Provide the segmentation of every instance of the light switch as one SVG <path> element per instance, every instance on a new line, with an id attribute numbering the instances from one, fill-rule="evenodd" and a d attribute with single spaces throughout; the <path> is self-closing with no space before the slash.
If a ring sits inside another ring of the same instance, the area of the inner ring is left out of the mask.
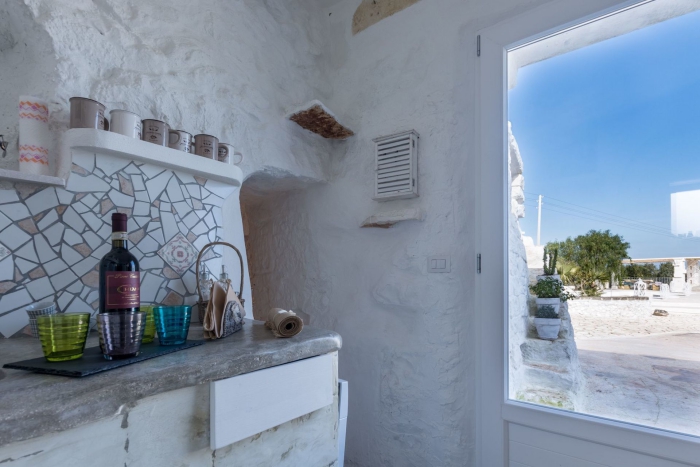
<path id="1" fill-rule="evenodd" d="M 447 273 L 451 272 L 451 268 L 450 259 L 449 255 L 438 255 L 434 256 L 430 256 L 428 259 L 428 273 Z"/>

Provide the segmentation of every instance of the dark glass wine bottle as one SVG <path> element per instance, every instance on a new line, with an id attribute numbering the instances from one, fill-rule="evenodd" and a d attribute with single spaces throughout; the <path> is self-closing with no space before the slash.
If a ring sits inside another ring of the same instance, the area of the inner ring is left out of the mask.
<path id="1" fill-rule="evenodd" d="M 112 249 L 101 259 L 99 273 L 99 313 L 130 312 L 140 312 L 140 279 L 139 264 L 136 258 L 128 251 L 127 220 L 126 214 L 115 212 L 112 216 Z"/>

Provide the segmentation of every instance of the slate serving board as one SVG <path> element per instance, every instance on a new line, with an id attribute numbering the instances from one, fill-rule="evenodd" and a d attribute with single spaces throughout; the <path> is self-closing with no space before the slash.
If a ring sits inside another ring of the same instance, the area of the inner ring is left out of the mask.
<path id="1" fill-rule="evenodd" d="M 73 361 L 57 362 L 49 362 L 43 357 L 25 360 L 6 364 L 2 368 L 23 370 L 46 374 L 74 377 L 84 377 L 97 373 L 114 369 L 135 363 L 164 355 L 204 344 L 205 340 L 189 341 L 179 345 L 161 346 L 157 341 L 142 345 L 138 357 L 111 361 L 104 359 L 99 346 L 86 348 L 82 358 Z"/>

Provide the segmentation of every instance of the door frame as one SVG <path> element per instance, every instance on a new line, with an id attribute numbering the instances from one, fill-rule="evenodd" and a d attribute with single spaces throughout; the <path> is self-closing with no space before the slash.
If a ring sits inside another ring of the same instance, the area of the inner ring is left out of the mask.
<path id="1" fill-rule="evenodd" d="M 476 185 L 477 224 L 476 241 L 480 273 L 476 275 L 477 373 L 476 452 L 477 466 L 508 466 L 508 427 L 511 423 L 691 465 L 699 463 L 700 438 L 642 426 L 510 400 L 508 396 L 508 337 L 506 324 L 508 297 L 508 201 L 507 158 L 508 149 L 507 130 L 507 50 L 618 11 L 655 0 L 556 0 L 479 31 L 477 41 L 480 54 L 477 60 L 476 131 L 476 169 L 479 176 Z"/>

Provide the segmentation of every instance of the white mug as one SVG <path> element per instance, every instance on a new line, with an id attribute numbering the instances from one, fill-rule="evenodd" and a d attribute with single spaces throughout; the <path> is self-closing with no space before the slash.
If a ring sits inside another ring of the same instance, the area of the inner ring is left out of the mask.
<path id="1" fill-rule="evenodd" d="M 142 132 L 142 122 L 140 116 L 132 112 L 124 110 L 110 110 L 110 131 L 141 140 Z"/>

